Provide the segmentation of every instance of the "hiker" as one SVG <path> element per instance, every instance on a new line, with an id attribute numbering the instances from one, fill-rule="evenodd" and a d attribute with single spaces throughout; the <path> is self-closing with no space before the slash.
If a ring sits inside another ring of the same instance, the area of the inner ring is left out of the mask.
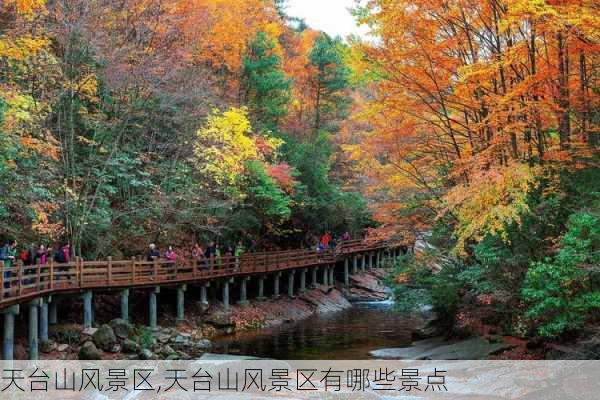
<path id="1" fill-rule="evenodd" d="M 350 235 L 348 231 L 347 231 L 342 235 L 341 240 L 344 241 L 349 241 L 350 239 Z"/>
<path id="2" fill-rule="evenodd" d="M 208 268 L 211 268 L 214 264 L 214 262 L 216 254 L 216 246 L 214 241 L 211 241 L 209 245 L 206 249 L 204 254 L 208 264 Z"/>
<path id="3" fill-rule="evenodd" d="M 30 267 L 35 265 L 35 256 L 36 250 L 33 244 L 32 244 L 26 248 L 20 253 L 19 257 L 24 267 Z M 37 274 L 35 268 L 23 268 L 23 275 L 27 277 Z M 35 278 L 28 278 L 23 281 L 27 284 L 31 284 L 35 282 Z"/>
<path id="4" fill-rule="evenodd" d="M 48 251 L 43 244 L 40 244 L 40 245 L 36 252 L 35 257 L 35 263 L 42 266 L 46 264 L 47 263 Z"/>
<path id="5" fill-rule="evenodd" d="M 159 259 L 160 257 L 160 253 L 155 244 L 153 243 L 152 242 L 149 246 L 149 249 L 147 253 L 147 261 L 152 262 Z"/>
<path id="6" fill-rule="evenodd" d="M 61 264 L 66 263 L 66 260 L 65 255 L 61 247 L 59 247 L 55 252 L 53 257 L 55 262 Z"/>
<path id="7" fill-rule="evenodd" d="M 5 278 L 4 288 L 9 290 L 11 282 L 7 281 L 7 279 L 10 279 L 12 275 L 12 271 L 8 270 L 13 266 L 13 264 L 16 259 L 16 247 L 17 243 L 14 239 L 6 242 L 4 246 L 0 250 L 0 261 L 4 261 L 4 280 Z"/>
<path id="8" fill-rule="evenodd" d="M 33 244 L 30 245 L 30 246 L 26 248 L 20 253 L 19 258 L 23 263 L 24 266 L 30 266 L 35 264 L 35 254 L 36 250 Z"/>
<path id="9" fill-rule="evenodd" d="M 239 270 L 240 266 L 240 258 L 244 251 L 243 245 L 241 241 L 239 241 L 235 247 L 234 251 L 235 263 L 236 270 Z"/>
<path id="10" fill-rule="evenodd" d="M 326 249 L 329 247 L 331 239 L 331 236 L 329 231 L 328 231 L 322 236 L 321 241 L 321 243 L 324 249 Z"/>
<path id="11" fill-rule="evenodd" d="M 172 246 L 169 246 L 167 251 L 166 251 L 164 255 L 167 260 L 170 261 L 175 262 L 177 259 L 177 255 L 175 251 L 173 250 Z"/>
<path id="12" fill-rule="evenodd" d="M 204 250 L 201 245 L 197 242 L 193 246 L 191 254 L 192 259 L 198 262 L 204 260 Z"/>
<path id="13" fill-rule="evenodd" d="M 68 263 L 69 263 L 71 259 L 71 249 L 69 244 L 65 244 L 61 249 L 65 261 L 63 262 Z"/>
<path id="14" fill-rule="evenodd" d="M 208 264 L 205 255 L 205 251 L 199 243 L 195 243 L 194 248 L 192 250 L 192 257 L 193 259 L 197 264 L 200 268 L 206 269 L 208 268 Z"/>
<path id="15" fill-rule="evenodd" d="M 234 255 L 237 259 L 238 258 L 244 253 L 244 247 L 242 241 L 240 240 L 237 244 L 235 248 Z"/>

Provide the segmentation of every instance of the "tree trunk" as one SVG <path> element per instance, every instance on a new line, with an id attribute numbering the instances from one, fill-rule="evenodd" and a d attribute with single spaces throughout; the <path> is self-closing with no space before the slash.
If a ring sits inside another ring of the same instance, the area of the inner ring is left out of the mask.
<path id="1" fill-rule="evenodd" d="M 568 82 L 568 52 L 566 39 L 563 36 L 562 32 L 557 32 L 557 43 L 558 49 L 557 53 L 558 71 L 559 74 L 558 79 L 558 105 L 560 108 L 558 117 L 559 123 L 559 131 L 560 147 L 562 151 L 570 148 L 570 133 L 571 129 L 570 122 L 570 107 Z"/>

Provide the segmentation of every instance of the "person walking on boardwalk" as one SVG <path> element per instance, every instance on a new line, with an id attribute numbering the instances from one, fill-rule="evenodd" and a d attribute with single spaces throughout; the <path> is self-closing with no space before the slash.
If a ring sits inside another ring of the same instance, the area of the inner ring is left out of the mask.
<path id="1" fill-rule="evenodd" d="M 235 247 L 234 256 L 237 258 L 241 257 L 241 256 L 244 252 L 244 247 L 242 241 L 240 240 Z"/>
<path id="2" fill-rule="evenodd" d="M 16 247 L 17 243 L 14 239 L 6 242 L 4 246 L 0 250 L 0 261 L 3 261 L 4 265 L 4 288 L 9 290 L 11 283 L 8 279 L 10 279 L 12 275 L 11 269 L 16 258 Z"/>
<path id="3" fill-rule="evenodd" d="M 35 264 L 41 265 L 45 265 L 47 263 L 48 251 L 44 245 L 42 244 L 41 243 L 36 252 L 35 259 Z"/>
<path id="4" fill-rule="evenodd" d="M 216 246 L 214 241 L 211 241 L 209 245 L 206 249 L 205 252 L 205 257 L 207 261 L 209 269 L 213 267 L 215 262 L 216 250 Z"/>
<path id="5" fill-rule="evenodd" d="M 328 231 L 322 236 L 321 241 L 321 243 L 324 248 L 324 249 L 328 249 L 330 244 L 331 239 L 331 235 L 329 231 Z"/>
<path id="6" fill-rule="evenodd" d="M 153 243 L 152 242 L 149 246 L 149 249 L 147 253 L 147 261 L 151 262 L 159 259 L 160 257 L 160 253 L 155 244 Z"/>
<path id="7" fill-rule="evenodd" d="M 172 246 L 169 246 L 167 251 L 165 253 L 165 258 L 169 261 L 175 262 L 177 259 L 177 255 L 175 251 L 173 250 Z"/>

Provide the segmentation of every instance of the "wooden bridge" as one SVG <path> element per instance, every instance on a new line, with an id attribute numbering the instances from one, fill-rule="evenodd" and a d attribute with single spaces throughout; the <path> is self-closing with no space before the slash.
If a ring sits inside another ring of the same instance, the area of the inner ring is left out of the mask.
<path id="1" fill-rule="evenodd" d="M 273 278 L 272 293 L 274 297 L 280 296 L 280 278 L 283 273 L 287 274 L 287 294 L 292 297 L 296 291 L 305 292 L 307 285 L 307 274 L 310 270 L 310 287 L 319 285 L 332 286 L 339 277 L 345 286 L 349 286 L 349 277 L 367 269 L 381 267 L 384 256 L 397 257 L 401 249 L 386 242 L 366 242 L 362 240 L 343 241 L 335 248 L 318 252 L 314 250 L 300 250 L 248 253 L 238 257 L 228 256 L 202 260 L 181 259 L 174 262 L 163 259 L 147 261 L 136 258 L 121 260 L 85 261 L 77 257 L 70 263 L 56 264 L 51 260 L 43 265 L 25 266 L 15 263 L 9 268 L 0 263 L 0 311 L 4 316 L 3 359 L 12 359 L 14 344 L 14 321 L 23 304 L 27 305 L 29 313 L 29 359 L 38 359 L 38 341 L 48 341 L 48 324 L 57 323 L 57 298 L 74 293 L 81 293 L 83 300 L 83 324 L 86 329 L 93 325 L 93 292 L 118 292 L 121 298 L 121 318 L 129 321 L 129 291 L 135 289 L 148 290 L 149 306 L 148 324 L 152 329 L 157 327 L 157 295 L 162 287 L 177 289 L 177 319 L 184 319 L 185 292 L 189 287 L 199 287 L 201 305 L 208 306 L 208 288 L 220 288 L 222 305 L 228 310 L 230 299 L 230 286 L 237 282 L 239 287 L 239 304 L 248 303 L 247 282 L 252 278 L 257 279 L 257 299 L 265 298 L 265 279 Z M 295 273 L 299 271 L 299 280 L 295 281 Z"/>

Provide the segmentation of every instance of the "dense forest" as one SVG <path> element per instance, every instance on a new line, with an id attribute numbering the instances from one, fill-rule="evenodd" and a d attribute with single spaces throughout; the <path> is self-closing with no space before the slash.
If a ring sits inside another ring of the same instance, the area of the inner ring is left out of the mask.
<path id="1" fill-rule="evenodd" d="M 499 326 L 501 334 L 555 336 L 577 332 L 588 323 L 599 322 L 600 298 L 600 175 L 598 154 L 600 111 L 600 3 L 592 0 L 515 0 L 501 1 L 373 0 L 356 9 L 357 18 L 372 29 L 377 41 L 354 45 L 353 68 L 363 77 L 364 96 L 352 118 L 367 128 L 350 133 L 345 148 L 359 166 L 367 192 L 376 199 L 375 214 L 385 234 L 398 234 L 422 250 L 406 258 L 398 268 L 397 278 L 399 297 L 407 303 L 431 302 L 448 327 L 471 327 L 478 324 Z"/>
<path id="2" fill-rule="evenodd" d="M 352 13 L 371 33 L 365 37 L 333 38 L 286 14 L 285 0 L 4 0 L 0 13 L 0 220 L 3 238 L 15 238 L 22 243 L 72 243 L 75 253 L 91 258 L 139 253 L 149 241 L 188 247 L 196 240 L 244 241 L 249 248 L 299 247 L 326 230 L 397 240 L 414 249 L 395 267 L 398 296 L 407 306 L 429 302 L 449 327 L 471 326 L 476 318 L 501 327 L 504 334 L 556 337 L 598 322 L 600 303 L 600 74 L 600 5 L 594 0 L 358 0 Z"/>
<path id="3" fill-rule="evenodd" d="M 296 247 L 311 244 L 312 238 L 326 231 L 360 233 L 372 223 L 362 195 L 345 184 L 345 167 L 336 138 L 352 104 L 351 72 L 348 62 L 349 47 L 339 38 L 331 38 L 286 15 L 281 2 L 258 0 L 140 0 L 62 1 L 19 0 L 3 2 L 0 17 L 0 223 L 4 239 L 17 239 L 20 245 L 70 243 L 75 253 L 88 258 L 136 254 L 151 242 L 190 248 L 195 241 L 245 242 L 247 248 Z"/>

